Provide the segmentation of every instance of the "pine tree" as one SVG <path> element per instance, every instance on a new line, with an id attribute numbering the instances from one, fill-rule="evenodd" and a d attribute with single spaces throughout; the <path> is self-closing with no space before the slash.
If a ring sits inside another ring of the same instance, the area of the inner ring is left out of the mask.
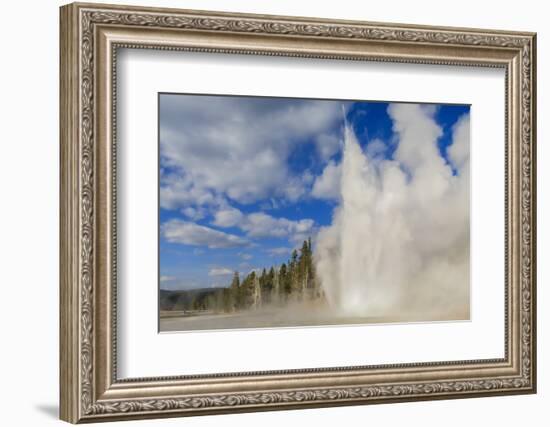
<path id="1" fill-rule="evenodd" d="M 238 309 L 242 308 L 242 304 L 240 284 L 240 280 L 239 273 L 235 270 L 233 277 L 232 282 L 230 286 L 230 296 L 227 297 L 228 301 L 226 302 L 231 305 L 231 311 L 234 311 Z"/>
<path id="2" fill-rule="evenodd" d="M 298 253 L 296 249 L 295 248 L 292 252 L 290 262 L 291 269 L 292 269 L 297 265 L 298 259 Z"/>
<path id="3" fill-rule="evenodd" d="M 259 278 L 259 283 L 262 290 L 264 290 L 267 286 L 268 280 L 268 276 L 265 268 L 263 268 L 262 272 Z"/>
<path id="4" fill-rule="evenodd" d="M 233 277 L 231 284 L 231 289 L 235 289 L 239 288 L 240 284 L 239 272 L 235 271 Z"/>
<path id="5" fill-rule="evenodd" d="M 256 277 L 256 272 L 252 270 L 246 277 L 240 286 L 242 307 L 246 309 L 252 305 L 254 301 L 254 289 Z"/>
<path id="6" fill-rule="evenodd" d="M 258 275 L 254 275 L 254 277 L 252 287 L 252 304 L 254 309 L 256 309 L 260 307 L 262 303 L 262 291 L 260 283 L 260 278 Z M 263 273 L 265 273 L 265 268 L 263 272 Z M 264 278 L 265 278 L 265 274 L 264 274 Z"/>
<path id="7" fill-rule="evenodd" d="M 230 311 L 247 309 L 260 304 L 276 303 L 287 301 L 289 297 L 298 299 L 311 298 L 323 298 L 315 272 L 311 238 L 304 240 L 299 251 L 293 250 L 287 263 L 283 263 L 279 268 L 271 266 L 269 270 L 263 268 L 260 275 L 252 270 L 241 282 L 238 271 L 234 273 L 231 284 L 227 291 L 219 295 L 214 305 L 220 310 L 222 306 L 224 311 Z M 196 305 L 201 305 L 197 301 Z"/>
<path id="8" fill-rule="evenodd" d="M 274 287 L 275 270 L 272 266 L 266 276 L 266 280 L 265 285 L 266 291 L 272 292 Z"/>
<path id="9" fill-rule="evenodd" d="M 267 304 L 271 302 L 272 296 L 273 285 L 274 273 L 272 266 L 268 273 L 264 267 L 262 274 L 260 278 L 260 284 L 261 290 L 262 302 Z"/>
<path id="10" fill-rule="evenodd" d="M 302 296 L 306 294 L 306 289 L 308 288 L 309 272 L 309 253 L 308 242 L 304 240 L 301 250 L 299 261 L 299 277 L 298 277 L 300 289 Z"/>
<path id="11" fill-rule="evenodd" d="M 271 295 L 271 300 L 277 304 L 280 302 L 280 272 L 278 269 L 276 270 L 272 267 L 270 271 L 270 276 L 271 274 L 273 278 L 273 282 L 272 280 L 273 285 Z"/>
<path id="12" fill-rule="evenodd" d="M 235 309 L 235 300 L 233 292 L 233 290 L 230 286 L 230 288 L 225 288 L 224 287 L 222 296 L 223 298 L 223 311 L 227 313 L 228 312 L 233 312 Z"/>
<path id="13" fill-rule="evenodd" d="M 283 263 L 280 268 L 279 273 L 279 278 L 280 294 L 285 300 L 287 295 L 291 292 L 291 278 L 290 269 L 287 264 Z"/>
<path id="14" fill-rule="evenodd" d="M 292 252 L 290 263 L 290 282 L 291 280 L 290 288 L 290 292 L 295 294 L 295 296 L 299 296 L 297 294 L 300 288 L 299 279 L 299 266 L 298 253 L 295 248 Z"/>

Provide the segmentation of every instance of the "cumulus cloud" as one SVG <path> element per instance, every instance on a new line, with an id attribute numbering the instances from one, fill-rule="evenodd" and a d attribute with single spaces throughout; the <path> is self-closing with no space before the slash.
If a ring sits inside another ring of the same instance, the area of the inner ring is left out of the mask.
<path id="1" fill-rule="evenodd" d="M 276 218 L 262 212 L 258 212 L 247 215 L 246 220 L 239 226 L 245 231 L 249 237 L 285 237 L 292 236 L 296 234 L 303 234 L 312 230 L 314 225 L 314 221 L 310 219 L 304 219 L 296 221 L 289 220 L 285 218 Z"/>
<path id="2" fill-rule="evenodd" d="M 282 192 L 287 200 L 291 202 L 295 202 L 302 198 L 308 191 L 311 184 L 315 179 L 310 171 L 306 170 L 301 176 L 297 176 L 291 177 L 285 185 Z"/>
<path id="3" fill-rule="evenodd" d="M 228 268 L 213 268 L 209 270 L 208 275 L 209 276 L 226 276 L 231 275 L 235 272 L 234 271 Z"/>
<path id="4" fill-rule="evenodd" d="M 456 169 L 465 170 L 466 163 L 469 162 L 469 155 L 470 149 L 469 142 L 470 120 L 469 115 L 463 115 L 453 127 L 453 144 L 449 146 L 447 151 L 450 159 Z"/>
<path id="5" fill-rule="evenodd" d="M 166 282 L 170 282 L 176 280 L 176 277 L 164 275 L 161 275 L 160 278 L 160 282 L 162 283 Z"/>
<path id="6" fill-rule="evenodd" d="M 263 212 L 257 212 L 248 214 L 244 214 L 236 208 L 230 207 L 226 207 L 214 214 L 214 219 L 213 224 L 222 227 L 237 227 L 246 233 L 247 237 L 252 238 L 275 237 L 284 238 L 288 237 L 293 238 L 299 238 L 313 231 L 315 224 L 314 220 L 308 218 L 299 220 L 290 220 L 286 218 L 272 216 Z"/>
<path id="7" fill-rule="evenodd" d="M 277 247 L 275 248 L 271 248 L 266 251 L 269 255 L 274 256 L 287 255 L 291 253 L 291 249 L 287 247 Z"/>
<path id="8" fill-rule="evenodd" d="M 177 219 L 173 219 L 166 222 L 161 225 L 161 234 L 168 242 L 199 246 L 205 246 L 212 249 L 221 248 L 243 247 L 249 244 L 247 240 L 239 236 L 227 233 L 187 221 Z"/>
<path id="9" fill-rule="evenodd" d="M 214 215 L 214 219 L 213 224 L 222 227 L 232 227 L 238 225 L 242 220 L 244 216 L 241 211 L 235 208 L 231 207 L 227 207 L 217 211 Z"/>
<path id="10" fill-rule="evenodd" d="M 465 319 L 469 317 L 469 127 L 468 114 L 461 118 L 453 130 L 453 144 L 447 149 L 451 165 L 441 156 L 437 142 L 443 131 L 434 118 L 435 109 L 413 104 L 390 104 L 388 111 L 393 123 L 397 146 L 393 159 L 375 159 L 376 152 L 362 151 L 351 129 L 346 128 L 341 177 L 341 202 L 334 212 L 332 224 L 319 232 L 315 249 L 318 273 L 331 305 L 354 315 L 385 316 L 399 317 L 411 312 L 444 319 L 452 318 Z"/>
<path id="11" fill-rule="evenodd" d="M 165 209 L 183 209 L 195 206 L 219 206 L 223 201 L 222 197 L 193 182 L 193 177 L 186 173 L 182 172 L 180 173 L 161 173 L 160 194 L 160 206 Z"/>
<path id="12" fill-rule="evenodd" d="M 341 146 L 341 141 L 339 137 L 335 135 L 331 134 L 322 134 L 317 137 L 316 142 L 316 147 L 319 155 L 324 161 L 329 159 L 340 150 Z"/>
<path id="13" fill-rule="evenodd" d="M 182 213 L 188 218 L 195 221 L 202 219 L 205 217 L 205 211 L 203 208 L 199 207 L 189 207 L 182 209 Z"/>
<path id="14" fill-rule="evenodd" d="M 270 198 L 281 198 L 296 201 L 305 194 L 308 183 L 308 176 L 296 176 L 289 168 L 287 160 L 292 151 L 299 145 L 331 131 L 341 118 L 338 103 L 323 101 L 289 99 L 274 103 L 270 98 L 175 95 L 162 95 L 160 101 L 160 128 L 161 164 L 165 172 L 161 177 L 161 206 L 166 209 L 179 209 L 199 206 L 220 207 L 226 199 L 246 204 Z M 332 150 L 327 136 L 322 144 L 327 153 Z"/>
<path id="15" fill-rule="evenodd" d="M 319 199 L 334 200 L 340 200 L 341 165 L 334 162 L 334 161 L 330 161 L 324 169 L 321 175 L 317 177 L 313 186 L 311 194 L 314 197 Z"/>

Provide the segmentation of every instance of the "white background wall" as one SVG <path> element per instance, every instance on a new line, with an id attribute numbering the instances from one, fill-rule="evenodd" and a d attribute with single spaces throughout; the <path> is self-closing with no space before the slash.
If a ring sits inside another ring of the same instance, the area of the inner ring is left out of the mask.
<path id="1" fill-rule="evenodd" d="M 58 85 L 58 7 L 61 3 L 56 0 L 6 2 L 2 5 L 0 85 L 0 342 L 0 419 L 2 425 L 44 426 L 57 424 L 58 380 Z M 154 421 L 129 422 L 123 425 L 175 425 L 200 426 L 229 425 L 251 426 L 310 425 L 397 425 L 402 422 L 414 426 L 512 425 L 547 426 L 550 379 L 547 367 L 550 350 L 550 339 L 547 335 L 550 300 L 546 285 L 550 279 L 550 266 L 545 260 L 550 252 L 550 241 L 543 239 L 549 232 L 550 195 L 546 190 L 550 177 L 543 165 L 550 163 L 550 151 L 545 142 L 549 137 L 550 127 L 543 118 L 550 116 L 550 104 L 547 77 L 550 73 L 550 31 L 543 2 L 532 0 L 487 2 L 464 0 L 460 2 L 391 0 L 380 2 L 345 0 L 326 2 L 299 0 L 218 0 L 146 1 L 132 0 L 133 4 L 188 8 L 364 20 L 534 31 L 538 32 L 538 141 L 539 168 L 538 243 L 539 259 L 538 282 L 539 319 L 538 323 L 539 395 L 502 397 L 384 405 L 259 413 Z"/>

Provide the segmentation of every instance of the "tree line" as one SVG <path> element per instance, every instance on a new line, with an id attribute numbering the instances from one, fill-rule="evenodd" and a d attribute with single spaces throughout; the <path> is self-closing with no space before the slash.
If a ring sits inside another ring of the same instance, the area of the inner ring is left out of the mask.
<path id="1" fill-rule="evenodd" d="M 292 301 L 316 300 L 324 297 L 315 273 L 311 243 L 311 238 L 304 241 L 299 251 L 293 250 L 288 261 L 280 265 L 262 269 L 261 273 L 253 270 L 242 279 L 238 271 L 234 272 L 232 280 L 228 287 L 218 288 L 213 292 L 206 294 L 201 298 L 194 298 L 190 305 L 192 310 L 206 310 L 226 313 L 246 310 L 257 309 L 265 305 L 284 305 Z"/>

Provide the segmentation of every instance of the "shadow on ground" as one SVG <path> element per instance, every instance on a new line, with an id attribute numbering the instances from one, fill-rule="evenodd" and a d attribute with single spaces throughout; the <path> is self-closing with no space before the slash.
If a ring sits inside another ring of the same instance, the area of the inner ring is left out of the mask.
<path id="1" fill-rule="evenodd" d="M 59 417 L 59 410 L 58 405 L 54 404 L 38 404 L 40 405 L 36 405 L 36 409 L 46 415 L 52 418 L 58 419 Z"/>

